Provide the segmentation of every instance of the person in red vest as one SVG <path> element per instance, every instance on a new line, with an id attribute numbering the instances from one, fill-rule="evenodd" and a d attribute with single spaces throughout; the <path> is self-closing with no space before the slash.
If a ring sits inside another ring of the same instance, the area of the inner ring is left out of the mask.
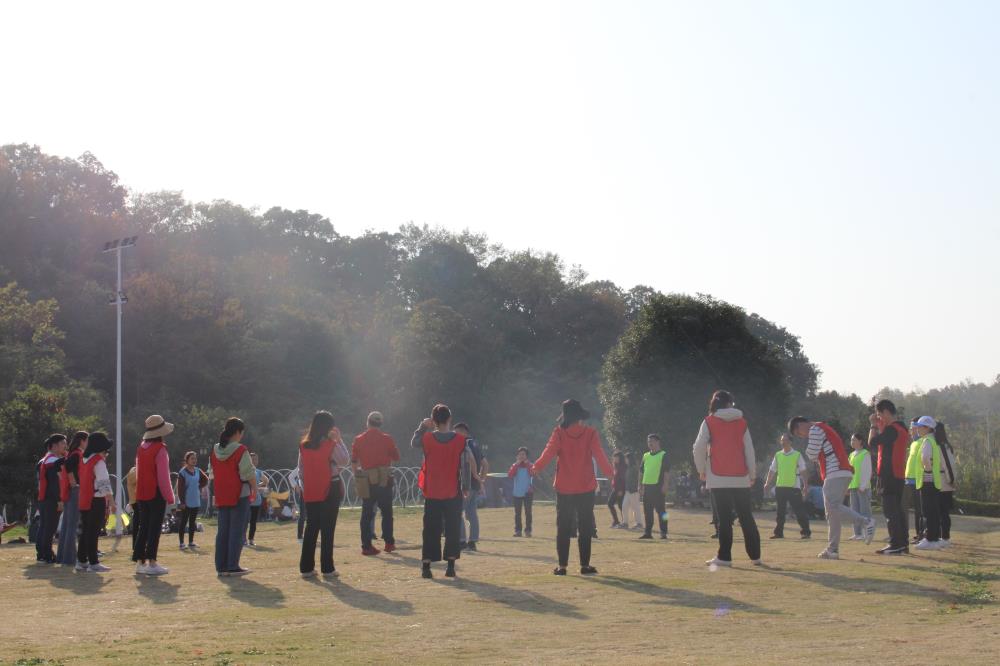
<path id="1" fill-rule="evenodd" d="M 420 486 L 425 496 L 423 520 L 422 578 L 432 578 L 431 563 L 442 560 L 441 540 L 442 526 L 445 540 L 443 556 L 447 562 L 446 577 L 456 577 L 455 562 L 460 556 L 460 535 L 463 500 L 468 494 L 474 466 L 474 458 L 468 448 L 466 436 L 451 430 L 452 413 L 446 405 L 438 404 L 433 408 L 431 418 L 423 420 L 415 431 L 411 440 L 411 447 L 422 449 L 424 458 L 420 474 L 421 482 Z"/>
<path id="2" fill-rule="evenodd" d="M 340 473 L 350 462 L 350 456 L 332 414 L 327 411 L 319 411 L 314 416 L 307 432 L 299 444 L 298 468 L 303 490 L 306 518 L 299 568 L 303 578 L 315 578 L 315 553 L 318 536 L 320 541 L 320 568 L 324 578 L 337 578 L 333 556 L 335 531 L 340 505 L 344 495 L 344 491 Z"/>
<path id="3" fill-rule="evenodd" d="M 359 479 L 363 479 L 367 486 L 367 497 L 363 498 L 360 525 L 362 548 L 362 554 L 368 556 L 378 555 L 381 551 L 373 546 L 375 510 L 377 506 L 381 515 L 382 535 L 385 545 L 385 552 L 390 553 L 396 549 L 395 545 L 393 525 L 393 503 L 394 485 L 391 464 L 400 459 L 400 454 L 393 438 L 381 430 L 384 418 L 380 412 L 374 411 L 367 416 L 367 430 L 355 438 L 352 445 L 352 463 L 357 485 Z"/>
<path id="4" fill-rule="evenodd" d="M 146 418 L 143 440 L 136 451 L 136 496 L 139 512 L 139 526 L 133 551 L 132 560 L 137 563 L 136 575 L 157 576 L 167 574 L 168 570 L 157 562 L 158 548 L 166 506 L 175 502 L 171 481 L 169 457 L 163 438 L 173 432 L 174 426 L 158 414 Z"/>
<path id="5" fill-rule="evenodd" d="M 36 465 L 38 488 L 37 498 L 39 515 L 39 525 L 36 536 L 36 560 L 44 564 L 53 564 L 58 560 L 52 550 L 53 541 L 58 522 L 59 513 L 62 508 L 60 485 L 60 473 L 67 447 L 67 437 L 61 434 L 52 434 L 45 441 L 46 453 Z"/>
<path id="6" fill-rule="evenodd" d="M 544 450 L 532 467 L 532 475 L 537 475 L 554 459 L 558 462 L 553 486 L 557 492 L 557 549 L 558 565 L 552 573 L 565 576 L 569 558 L 570 541 L 575 524 L 578 528 L 578 543 L 581 575 L 592 575 L 598 572 L 591 564 L 591 542 L 596 529 L 594 517 L 594 492 L 597 486 L 594 461 L 607 477 L 613 477 L 614 471 L 602 447 L 599 435 L 595 429 L 582 423 L 590 418 L 590 414 L 575 398 L 562 402 L 562 412 Z"/>
<path id="7" fill-rule="evenodd" d="M 839 559 L 839 549 L 841 533 L 842 520 L 858 521 L 864 525 L 864 542 L 869 545 L 874 537 L 876 523 L 873 518 L 864 516 L 843 503 L 847 495 L 849 486 L 854 474 L 845 445 L 837 432 L 826 423 L 810 421 L 803 417 L 799 416 L 791 418 L 788 424 L 788 431 L 792 435 L 808 441 L 806 456 L 817 463 L 823 484 L 824 507 L 829 529 L 828 547 L 817 556 L 822 559 Z"/>
<path id="8" fill-rule="evenodd" d="M 241 576 L 251 572 L 239 564 L 244 542 L 244 533 L 249 520 L 251 498 L 256 491 L 256 473 L 249 450 L 240 442 L 246 429 L 243 420 L 232 416 L 227 420 L 210 457 L 215 503 L 218 510 L 215 549 L 215 564 L 218 577 Z"/>
<path id="9" fill-rule="evenodd" d="M 886 519 L 890 540 L 889 545 L 877 551 L 879 554 L 898 555 L 909 553 L 909 536 L 908 521 L 903 502 L 905 487 L 905 477 L 907 457 L 910 444 L 909 430 L 905 424 L 897 418 L 897 408 L 891 400 L 883 399 L 876 403 L 874 413 L 868 417 L 871 425 L 868 437 L 869 449 L 877 451 L 877 483 L 882 499 L 883 512 Z"/>
<path id="10" fill-rule="evenodd" d="M 57 550 L 57 558 L 60 564 L 65 567 L 72 567 L 76 565 L 77 559 L 76 549 L 80 514 L 79 509 L 79 466 L 90 434 L 84 431 L 78 431 L 72 437 L 60 471 L 60 483 L 61 501 L 63 506 L 62 519 Z"/>
<path id="11" fill-rule="evenodd" d="M 102 432 L 93 432 L 87 439 L 87 445 L 78 469 L 79 479 L 79 503 L 82 527 L 77 546 L 77 555 L 76 572 L 104 573 L 112 569 L 100 563 L 98 544 L 100 532 L 111 513 L 116 513 L 111 482 L 106 463 L 106 458 L 113 442 Z"/>
<path id="12" fill-rule="evenodd" d="M 718 526 L 719 548 L 716 556 L 705 563 L 711 567 L 732 566 L 733 525 L 734 515 L 739 518 L 746 551 L 753 565 L 761 565 L 761 539 L 752 511 L 751 489 L 756 478 L 756 459 L 751 435 L 742 411 L 736 408 L 733 395 L 724 389 L 713 392 L 709 405 L 709 413 L 702 423 L 693 447 L 694 460 L 701 479 L 709 490 L 718 514 Z"/>

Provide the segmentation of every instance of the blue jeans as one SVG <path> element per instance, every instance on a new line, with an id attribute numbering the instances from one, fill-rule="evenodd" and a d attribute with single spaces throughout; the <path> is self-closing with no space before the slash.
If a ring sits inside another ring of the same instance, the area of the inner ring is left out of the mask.
<path id="1" fill-rule="evenodd" d="M 60 531 L 57 552 L 57 560 L 61 563 L 67 565 L 75 565 L 77 561 L 77 536 L 80 514 L 78 506 L 79 492 L 79 486 L 71 488 L 69 501 L 65 502 L 62 517 L 62 525 Z"/>
<path id="2" fill-rule="evenodd" d="M 461 542 L 477 542 L 479 539 L 479 526 L 477 501 L 479 490 L 470 490 L 468 498 L 463 501 L 463 506 L 464 516 L 461 522 L 460 539 Z M 465 521 L 468 520 L 469 526 L 467 535 Z"/>
<path id="3" fill-rule="evenodd" d="M 250 505 L 248 496 L 239 499 L 236 505 L 231 507 L 218 507 L 218 514 L 217 531 L 215 547 L 215 561 L 216 569 L 219 573 L 238 570 L 240 558 L 243 547 L 243 536 L 249 520 Z"/>

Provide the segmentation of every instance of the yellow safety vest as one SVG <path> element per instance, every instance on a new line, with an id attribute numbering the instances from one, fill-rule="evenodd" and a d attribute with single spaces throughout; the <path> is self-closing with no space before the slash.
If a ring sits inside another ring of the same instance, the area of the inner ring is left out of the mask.
<path id="1" fill-rule="evenodd" d="M 934 485 L 939 491 L 942 487 L 941 478 L 941 450 L 939 445 L 933 435 L 928 435 L 917 442 L 921 445 L 917 450 L 921 451 L 924 443 L 929 441 L 932 451 L 932 472 Z M 921 462 L 920 467 L 920 472 L 916 479 L 916 487 L 918 490 L 922 488 L 924 481 L 924 472 L 922 462 L 922 458 L 918 453 L 918 458 Z"/>
<path id="2" fill-rule="evenodd" d="M 859 489 L 863 462 L 869 453 L 867 450 L 862 448 L 851 452 L 849 457 L 849 461 L 854 470 L 852 481 L 849 485 L 848 489 Z M 867 490 L 871 488 L 867 488 L 862 490 Z"/>
<path id="3" fill-rule="evenodd" d="M 906 466 L 905 478 L 915 480 L 922 476 L 923 472 L 920 456 L 920 438 L 910 444 Z"/>
<path id="4" fill-rule="evenodd" d="M 783 450 L 776 454 L 775 458 L 777 462 L 777 472 L 776 487 L 795 487 L 798 474 L 798 465 L 801 455 L 799 451 L 794 450 L 786 455 Z"/>
<path id="5" fill-rule="evenodd" d="M 658 485 L 660 482 L 660 475 L 665 455 L 665 451 L 661 450 L 654 454 L 648 451 L 644 454 L 642 462 L 643 470 L 642 481 L 643 485 Z"/>

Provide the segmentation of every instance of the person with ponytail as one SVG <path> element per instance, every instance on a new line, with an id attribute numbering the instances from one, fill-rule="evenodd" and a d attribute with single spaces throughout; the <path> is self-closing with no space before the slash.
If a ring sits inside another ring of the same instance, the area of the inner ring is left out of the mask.
<path id="1" fill-rule="evenodd" d="M 110 568 L 100 563 L 98 544 L 100 532 L 105 525 L 109 515 L 117 512 L 114 501 L 112 487 L 105 459 L 113 443 L 102 431 L 89 434 L 85 451 L 78 467 L 79 479 L 79 504 L 82 526 L 77 547 L 77 561 L 75 571 L 79 573 L 102 573 L 109 572 Z"/>
<path id="2" fill-rule="evenodd" d="M 320 568 L 324 578 L 337 578 L 333 556 L 335 531 L 340 505 L 344 495 L 343 483 L 340 476 L 342 469 L 350 464 L 350 455 L 330 411 L 318 411 L 313 417 L 309 429 L 299 443 L 299 451 L 297 467 L 302 489 L 306 517 L 299 567 L 303 578 L 315 578 L 315 554 L 318 537 L 320 542 Z"/>
<path id="3" fill-rule="evenodd" d="M 178 530 L 179 546 L 181 550 L 197 548 L 194 540 L 197 524 L 197 517 L 201 504 L 201 489 L 207 486 L 209 480 L 207 474 L 197 466 L 198 460 L 198 454 L 194 451 L 188 451 L 184 456 L 184 464 L 178 472 L 176 496 L 180 504 L 181 514 Z M 188 534 L 188 545 L 185 547 L 184 536 L 186 530 Z"/>
<path id="4" fill-rule="evenodd" d="M 239 565 L 243 546 L 244 532 L 249 519 L 251 497 L 256 493 L 256 472 L 247 446 L 240 443 L 246 429 L 243 420 L 232 416 L 226 422 L 217 442 L 214 446 L 210 458 L 216 506 L 218 510 L 215 549 L 215 565 L 218 577 L 241 576 L 251 572 Z"/>
<path id="5" fill-rule="evenodd" d="M 693 452 L 696 468 L 710 492 L 718 513 L 719 548 L 716 556 L 705 563 L 711 567 L 732 565 L 733 526 L 734 514 L 739 517 L 747 554 L 754 565 L 761 565 L 761 539 L 752 511 L 751 489 L 756 477 L 756 462 L 752 439 L 742 411 L 735 408 L 734 398 L 728 391 L 718 390 L 711 396 L 708 415 L 703 421 L 693 447 Z"/>
<path id="6" fill-rule="evenodd" d="M 598 431 L 582 423 L 590 418 L 590 413 L 575 398 L 562 402 L 562 412 L 542 454 L 532 467 L 532 475 L 537 475 L 555 458 L 557 467 L 553 484 L 557 492 L 556 514 L 557 526 L 557 566 L 552 572 L 560 577 L 567 574 L 571 536 L 576 526 L 577 530 L 581 575 L 597 575 L 597 569 L 591 565 L 591 546 L 596 527 L 594 516 L 594 493 L 597 486 L 594 461 L 607 477 L 614 477 L 614 471 L 603 449 Z"/>
<path id="7" fill-rule="evenodd" d="M 83 431 L 77 431 L 71 439 L 67 453 L 60 471 L 60 490 L 63 507 L 62 519 L 57 550 L 57 560 L 63 567 L 72 567 L 76 565 L 77 561 L 76 549 L 77 545 L 77 535 L 80 515 L 79 510 L 79 465 L 85 449 L 89 434 Z"/>
<path id="8" fill-rule="evenodd" d="M 948 438 L 944 422 L 938 422 L 935 431 L 935 438 L 940 448 L 942 462 L 941 487 L 939 494 L 940 504 L 941 537 L 939 541 L 942 547 L 950 547 L 951 514 L 954 506 L 954 493 L 956 485 L 955 469 L 956 465 L 954 450 Z"/>
<path id="9" fill-rule="evenodd" d="M 168 570 L 157 562 L 158 548 L 166 506 L 175 502 L 171 477 L 169 458 L 164 438 L 174 430 L 174 426 L 159 415 L 152 415 L 145 420 L 146 431 L 136 453 L 136 495 L 138 502 L 140 519 L 132 559 L 137 563 L 136 575 L 157 576 L 167 574 Z"/>

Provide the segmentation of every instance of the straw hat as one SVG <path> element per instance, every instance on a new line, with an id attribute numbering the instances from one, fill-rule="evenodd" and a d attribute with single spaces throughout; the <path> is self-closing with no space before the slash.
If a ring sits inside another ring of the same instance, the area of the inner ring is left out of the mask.
<path id="1" fill-rule="evenodd" d="M 166 436 L 173 432 L 174 425 L 165 421 L 163 417 L 159 415 L 151 415 L 145 421 L 145 425 L 146 431 L 143 436 L 143 440 L 148 440 Z"/>

